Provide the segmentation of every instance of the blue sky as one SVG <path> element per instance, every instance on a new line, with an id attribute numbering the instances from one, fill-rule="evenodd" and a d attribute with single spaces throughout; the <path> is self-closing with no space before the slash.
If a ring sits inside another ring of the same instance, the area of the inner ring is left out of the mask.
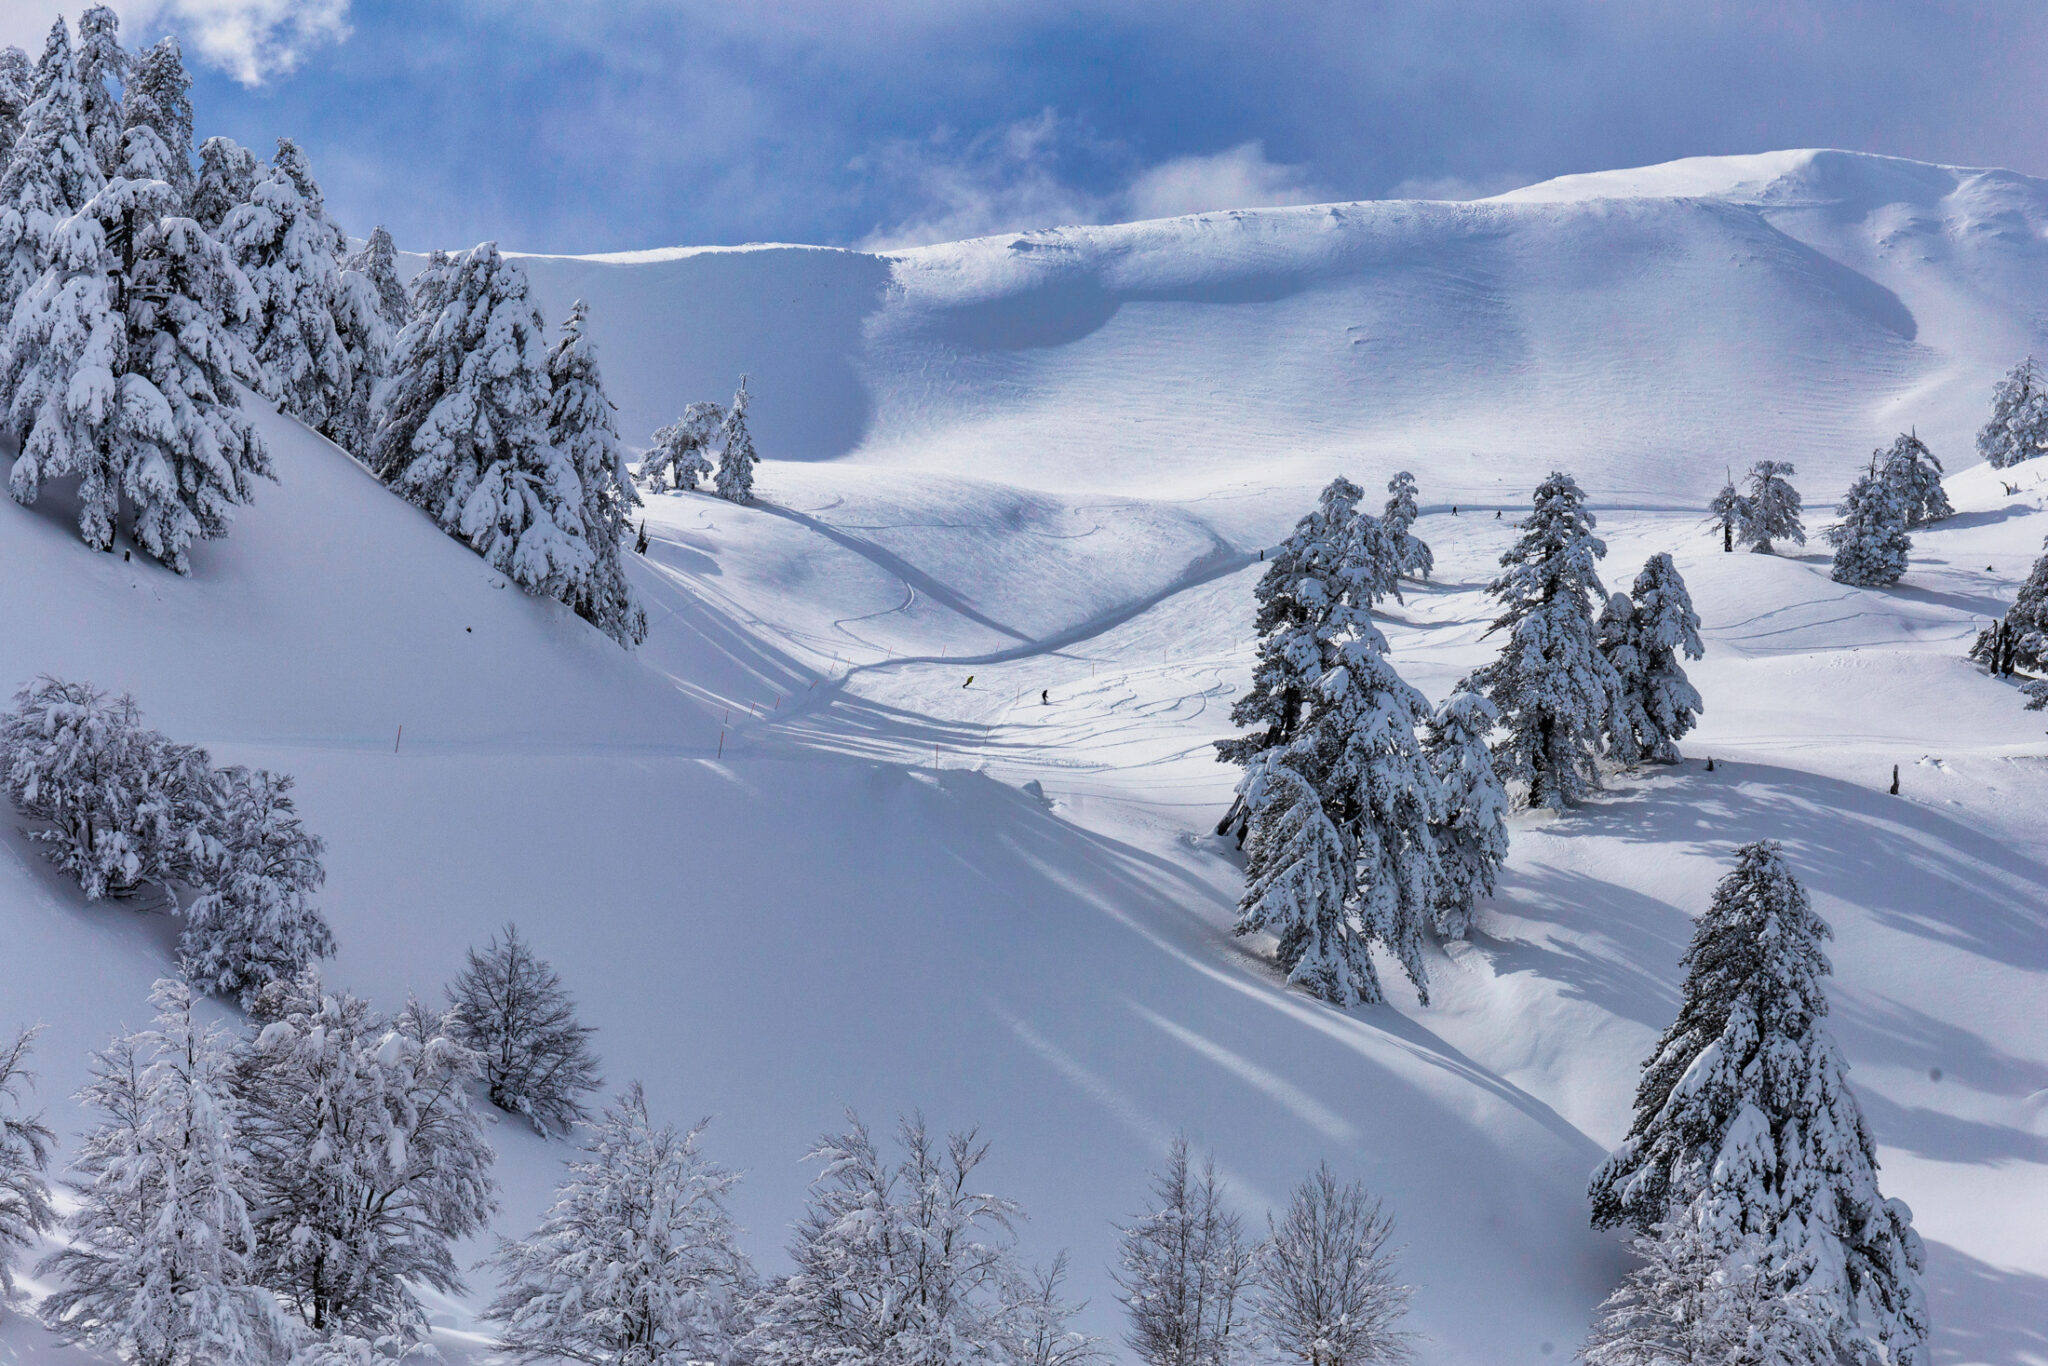
<path id="1" fill-rule="evenodd" d="M 1474 195 L 1558 174 L 1706 154 L 1820 144 L 2048 174 L 2048 8 L 2034 0 L 1729 3 L 1715 0 L 1474 0 L 1467 4 L 1104 0 L 868 0 L 141 0 L 123 8 L 133 37 L 179 31 L 196 68 L 199 125 L 263 148 L 283 132 L 307 146 L 338 216 L 355 233 L 383 221 L 406 247 L 465 245 L 489 236 L 522 250 L 579 251 L 767 240 L 884 244 L 1224 207 L 1403 194 Z M 55 0 L 5 0 L 0 39 L 35 47 Z"/>

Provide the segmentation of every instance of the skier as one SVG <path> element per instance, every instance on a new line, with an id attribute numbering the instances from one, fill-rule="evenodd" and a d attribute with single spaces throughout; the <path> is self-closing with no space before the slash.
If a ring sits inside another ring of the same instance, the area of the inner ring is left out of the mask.
<path id="1" fill-rule="evenodd" d="M 1042 705 L 1049 705 L 1049 689 L 1044 689 L 1041 693 L 1041 701 Z"/>

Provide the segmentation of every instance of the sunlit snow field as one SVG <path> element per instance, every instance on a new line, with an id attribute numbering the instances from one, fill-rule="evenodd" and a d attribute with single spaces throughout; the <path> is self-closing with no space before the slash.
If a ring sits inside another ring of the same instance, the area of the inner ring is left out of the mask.
<path id="1" fill-rule="evenodd" d="M 2048 337 L 2048 183 L 1846 154 L 1777 153 L 1559 181 L 1479 204 L 1362 203 L 1002 237 L 882 257 L 799 247 L 527 260 L 551 319 L 582 295 L 628 441 L 749 375 L 764 463 L 754 509 L 687 494 L 647 499 L 648 554 L 632 566 L 653 630 L 632 656 L 551 605 L 525 598 L 322 441 L 266 415 L 280 477 L 185 579 L 79 545 L 59 498 L 0 511 L 0 683 L 50 671 L 133 692 L 150 722 L 227 760 L 294 772 L 307 822 L 329 845 L 323 906 L 342 944 L 330 978 L 390 1006 L 440 989 L 469 946 L 511 918 L 577 990 L 615 1083 L 638 1077 L 667 1118 L 715 1117 L 708 1149 L 747 1174 L 736 1205 L 755 1259 L 774 1271 L 809 1173 L 797 1158 L 850 1104 L 879 1125 L 910 1107 L 993 1140 L 988 1179 L 1025 1204 L 1033 1255 L 1069 1248 L 1090 1331 L 1119 1331 L 1106 1262 L 1166 1140 L 1182 1129 L 1216 1158 L 1253 1218 L 1319 1157 L 1368 1181 L 1396 1210 L 1423 1362 L 1462 1366 L 1567 1360 L 1626 1263 L 1617 1238 L 1587 1228 L 1584 1181 L 1625 1125 L 1638 1062 L 1677 1007 L 1678 955 L 1734 844 L 1775 837 L 1834 928 L 1832 1018 L 1894 1193 L 1926 1238 L 1938 1361 L 2048 1364 L 2048 720 L 1960 658 L 1976 629 L 2007 604 L 2048 534 L 2048 469 L 1986 470 L 1970 450 L 1997 374 Z M 1510 867 L 1472 942 L 1432 956 L 1434 1000 L 1339 1012 L 1284 989 L 1261 944 L 1228 933 L 1241 880 L 1232 848 L 1210 835 L 1233 783 L 1211 750 L 1248 678 L 1258 563 L 1335 472 L 1379 491 L 1403 467 L 1419 478 L 1438 572 L 1383 613 L 1396 667 L 1434 700 L 1494 651 L 1485 586 L 1533 484 L 1553 467 L 1575 472 L 1599 514 L 1610 589 L 1673 550 L 1703 618 L 1705 716 L 1679 767 L 1623 776 L 1570 816 L 1518 816 Z M 65 1097 L 170 961 L 167 921 L 81 900 L 10 827 L 0 837 L 0 1028 L 42 1020 L 40 1097 L 69 1140 L 84 1117 Z M 1908 425 L 1947 463 L 1956 518 L 1918 535 L 1908 578 L 1889 591 L 1833 584 L 1818 533 L 1854 469 Z M 1811 539 L 1781 556 L 1724 555 L 1697 511 L 1733 464 L 1794 460 Z M 529 1228 L 568 1149 L 499 1123 L 502 1232 Z M 444 1351 L 481 1360 L 476 1288 L 436 1307 Z M 34 1328 L 9 1318 L 0 1361 L 67 1358 Z"/>

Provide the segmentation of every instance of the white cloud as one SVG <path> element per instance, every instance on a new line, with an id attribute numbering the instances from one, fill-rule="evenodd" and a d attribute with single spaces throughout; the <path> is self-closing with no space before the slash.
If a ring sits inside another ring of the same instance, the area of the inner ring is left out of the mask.
<path id="1" fill-rule="evenodd" d="M 1215 155 L 1178 157 L 1147 169 L 1134 178 L 1124 195 L 1124 212 L 1131 219 L 1163 218 L 1226 209 L 1267 207 L 1322 202 L 1331 197 L 1310 183 L 1303 167 L 1272 163 L 1266 158 L 1262 142 L 1249 141 Z"/>
<path id="2" fill-rule="evenodd" d="M 1269 162 L 1259 141 L 1250 141 L 1214 155 L 1177 157 L 1131 174 L 1121 189 L 1098 194 L 1076 188 L 1062 172 L 1080 160 L 1129 167 L 1128 148 L 1094 139 L 1049 108 L 1035 117 L 963 139 L 946 129 L 924 139 L 891 141 L 855 161 L 849 168 L 874 180 L 889 202 L 922 205 L 913 215 L 891 226 L 875 229 L 860 245 L 868 250 L 884 250 L 1065 225 L 1131 221 L 1211 211 L 1320 202 L 1329 197 L 1308 178 L 1305 168 Z"/>
<path id="3" fill-rule="evenodd" d="M 1475 177 L 1447 176 L 1410 178 L 1400 182 L 1387 192 L 1386 198 L 1451 201 L 1464 201 L 1488 198 L 1532 183 L 1533 178 L 1508 172 Z"/>
<path id="4" fill-rule="evenodd" d="M 946 129 L 924 139 L 892 141 L 854 162 L 850 168 L 892 188 L 891 201 L 920 203 L 924 206 L 904 221 L 871 232 L 861 245 L 870 250 L 910 247 L 1000 233 L 1101 220 L 1103 202 L 1064 184 L 1058 173 L 1063 144 L 1080 137 L 1049 108 L 1037 116 L 963 140 Z"/>
<path id="5" fill-rule="evenodd" d="M 255 85 L 294 69 L 310 49 L 348 37 L 349 0 L 132 0 L 116 7 L 122 15 L 124 43 L 134 48 L 161 31 L 175 31 L 188 45 L 188 55 L 224 70 L 244 84 Z M 61 4 L 40 0 L 5 0 L 0 3 L 0 43 L 20 44 L 34 57 L 39 54 L 52 21 L 61 13 L 74 20 L 85 0 Z"/>

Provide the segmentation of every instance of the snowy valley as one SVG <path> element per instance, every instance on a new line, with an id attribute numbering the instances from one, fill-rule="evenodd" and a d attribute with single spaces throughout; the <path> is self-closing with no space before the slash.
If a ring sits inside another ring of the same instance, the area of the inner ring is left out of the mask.
<path id="1" fill-rule="evenodd" d="M 1116 1352 L 1115 1239 L 1176 1133 L 1214 1157 L 1251 1225 L 1320 1160 L 1387 1199 L 1420 1362 L 1443 1366 L 1569 1361 L 1628 1262 L 1620 1237 L 1588 1226 L 1587 1179 L 1626 1130 L 1640 1063 L 1677 1009 L 1685 943 L 1738 844 L 1774 838 L 1832 930 L 1831 1023 L 1877 1145 L 1885 1193 L 1908 1202 L 1925 1243 L 1934 1362 L 2048 1364 L 2048 736 L 2015 687 L 1964 658 L 1977 632 L 2006 609 L 2048 537 L 2048 460 L 1993 470 L 1972 449 L 1999 376 L 2048 337 L 2048 181 L 1839 152 L 1792 151 L 1570 177 L 1480 202 L 1329 204 L 1038 232 L 881 254 L 790 245 L 518 258 L 551 329 L 577 299 L 629 446 L 747 378 L 759 463 L 751 507 L 696 493 L 644 493 L 645 554 L 623 557 L 648 633 L 628 651 L 554 600 L 526 595 L 333 444 L 253 395 L 245 403 L 276 467 L 222 540 L 195 543 L 188 574 L 81 542 L 69 489 L 0 509 L 0 683 L 51 674 L 134 695 L 148 723 L 227 762 L 294 774 L 304 822 L 326 842 L 327 979 L 388 1009 L 439 996 L 471 948 L 512 920 L 578 997 L 611 1088 L 637 1078 L 659 1118 L 713 1117 L 704 1148 L 743 1175 L 731 1203 L 757 1265 L 778 1272 L 813 1169 L 799 1159 L 851 1106 L 880 1132 L 917 1109 L 938 1129 L 981 1126 L 989 1184 L 1022 1203 L 1030 1258 L 1068 1251 L 1079 1326 Z M 1538 482 L 1571 471 L 1598 519 L 1605 587 L 1624 590 L 1649 555 L 1671 552 L 1701 615 L 1703 715 L 1678 765 L 1620 772 L 1576 810 L 1514 814 L 1508 863 L 1469 940 L 1429 946 L 1430 1004 L 1383 958 L 1388 1003 L 1340 1010 L 1286 986 L 1267 938 L 1232 936 L 1243 871 L 1234 841 L 1214 835 L 1237 776 L 1214 757 L 1253 668 L 1253 585 L 1329 478 L 1348 474 L 1375 507 L 1396 470 L 1414 472 L 1436 570 L 1375 610 L 1395 668 L 1434 703 L 1499 649 L 1487 587 Z M 0 1033 L 37 1022 L 35 1102 L 72 1151 L 88 1053 L 147 1018 L 150 984 L 175 968 L 175 921 L 82 896 L 9 821 L 0 840 Z M 1912 429 L 1946 465 L 1955 516 L 1917 531 L 1905 580 L 1885 589 L 1834 583 L 1818 532 L 1873 449 Z M 1764 458 L 1796 465 L 1810 541 L 1774 555 L 1725 554 L 1703 511 L 1726 476 Z M 499 1234 L 531 1229 L 573 1148 L 494 1111 Z M 466 1294 L 428 1294 L 437 1347 L 451 1360 L 499 1361 L 478 1314 L 493 1288 L 480 1272 Z M 0 1360 L 96 1360 L 13 1312 L 0 1322 Z"/>

